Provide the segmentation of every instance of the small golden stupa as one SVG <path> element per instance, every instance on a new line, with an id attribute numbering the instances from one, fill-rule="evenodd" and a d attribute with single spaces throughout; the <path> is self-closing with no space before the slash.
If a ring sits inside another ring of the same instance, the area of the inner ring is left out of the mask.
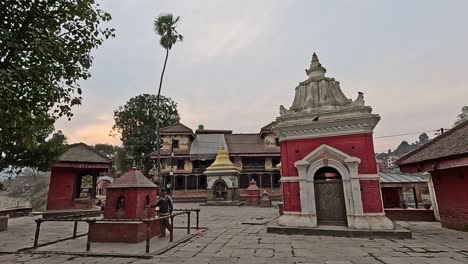
<path id="1" fill-rule="evenodd" d="M 229 156 L 224 147 L 225 146 L 221 146 L 215 160 L 206 170 L 209 171 L 219 171 L 234 170 L 239 171 L 239 168 L 238 168 L 230 161 Z"/>

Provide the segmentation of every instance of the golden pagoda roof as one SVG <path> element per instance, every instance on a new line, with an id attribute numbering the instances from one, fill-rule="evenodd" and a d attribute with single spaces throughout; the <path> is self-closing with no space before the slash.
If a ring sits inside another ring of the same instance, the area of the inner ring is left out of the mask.
<path id="1" fill-rule="evenodd" d="M 234 170 L 239 171 L 239 169 L 230 161 L 229 156 L 224 147 L 225 146 L 221 146 L 215 160 L 207 169 L 207 171 L 224 170 Z"/>

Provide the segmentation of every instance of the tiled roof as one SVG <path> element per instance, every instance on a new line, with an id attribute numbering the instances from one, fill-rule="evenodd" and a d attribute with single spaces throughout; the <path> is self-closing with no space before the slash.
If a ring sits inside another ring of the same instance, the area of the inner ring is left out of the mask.
<path id="1" fill-rule="evenodd" d="M 229 151 L 230 155 L 241 154 L 280 154 L 280 147 L 276 146 L 266 147 L 263 139 L 257 134 L 229 134 L 225 136 L 226 143 Z"/>
<path id="2" fill-rule="evenodd" d="M 120 177 L 115 180 L 114 182 L 107 186 L 107 188 L 157 188 L 157 186 L 150 180 L 143 175 L 140 171 L 135 169 L 131 169 Z"/>
<path id="3" fill-rule="evenodd" d="M 405 155 L 398 160 L 398 164 L 401 165 L 420 162 L 422 161 L 448 157 L 456 155 L 468 155 L 468 121 L 466 121 L 454 127 L 447 132 L 435 138 L 431 141 L 425 144 L 411 152 Z"/>
<path id="4" fill-rule="evenodd" d="M 200 160 L 207 159 L 205 160 L 215 159 L 221 146 L 227 147 L 225 140 L 225 135 L 221 134 L 198 134 L 194 141 L 192 142 L 190 150 L 190 158 L 193 160 Z M 225 151 L 230 152 L 229 147 Z"/>
<path id="5" fill-rule="evenodd" d="M 68 149 L 59 159 L 59 161 L 64 162 L 74 162 L 105 163 L 110 163 L 110 160 L 103 154 L 92 147 L 87 145 L 84 143 L 77 143 L 69 145 Z"/>
<path id="6" fill-rule="evenodd" d="M 382 183 L 416 183 L 427 182 L 427 180 L 425 177 L 418 175 L 406 174 L 400 173 L 380 172 L 379 171 L 380 181 Z"/>
<path id="7" fill-rule="evenodd" d="M 232 134 L 232 130 L 223 130 L 207 129 L 197 129 L 196 132 L 196 134 Z"/>
<path id="8" fill-rule="evenodd" d="M 161 135 L 178 134 L 189 134 L 193 136 L 194 135 L 192 129 L 180 123 L 176 123 L 162 128 L 160 129 L 160 133 Z"/>
<path id="9" fill-rule="evenodd" d="M 272 133 L 272 127 L 277 124 L 276 121 L 274 121 L 265 126 L 261 128 L 260 132 L 260 136 L 261 135 L 265 133 Z"/>

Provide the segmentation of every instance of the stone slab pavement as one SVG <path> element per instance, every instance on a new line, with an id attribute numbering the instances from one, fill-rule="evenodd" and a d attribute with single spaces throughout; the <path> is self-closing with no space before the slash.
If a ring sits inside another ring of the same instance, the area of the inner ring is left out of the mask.
<path id="1" fill-rule="evenodd" d="M 209 228 L 202 236 L 193 238 L 186 242 L 180 244 L 163 254 L 150 259 L 95 257 L 84 257 L 60 255 L 44 255 L 25 253 L 12 253 L 0 255 L 0 263 L 146 263 L 331 263 L 352 263 L 356 264 L 365 263 L 441 263 L 445 264 L 468 263 L 468 233 L 441 228 L 438 222 L 400 222 L 398 223 L 412 230 L 414 239 L 401 240 L 387 239 L 349 238 L 296 235 L 292 236 L 266 233 L 266 225 L 255 225 L 241 224 L 249 220 L 259 220 L 264 219 L 276 221 L 277 209 L 273 208 L 244 207 L 201 207 L 200 222 L 202 226 Z M 197 208 L 198 204 L 177 204 L 177 208 Z"/>

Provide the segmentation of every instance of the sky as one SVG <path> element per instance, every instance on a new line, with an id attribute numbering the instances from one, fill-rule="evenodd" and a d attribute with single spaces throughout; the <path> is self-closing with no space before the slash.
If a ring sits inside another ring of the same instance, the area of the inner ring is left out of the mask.
<path id="1" fill-rule="evenodd" d="M 184 37 L 184 41 L 175 45 L 170 53 L 161 94 L 177 101 L 182 123 L 194 129 L 200 124 L 210 129 L 229 129 L 237 133 L 255 133 L 279 116 L 279 105 L 291 106 L 295 87 L 306 78 L 304 69 L 309 67 L 312 54 L 316 52 L 329 77 L 335 78 L 348 98 L 355 99 L 358 91 L 364 92 L 366 103 L 382 118 L 374 131 L 376 152 L 394 149 L 403 140 L 415 142 L 419 132 L 451 127 L 463 105 L 468 105 L 468 15 L 468 1 L 430 1 L 426 0 L 402 1 L 350 1 L 269 0 L 209 1 L 100 0 L 101 8 L 111 13 L 113 20 L 106 25 L 116 28 L 116 37 L 107 41 L 93 53 L 94 61 L 91 71 L 92 78 L 81 82 L 83 93 L 82 105 L 74 108 L 74 116 L 71 121 L 60 119 L 55 127 L 63 131 L 69 142 L 101 143 L 120 144 L 119 136 L 109 136 L 113 123 L 113 111 L 134 96 L 145 93 L 156 93 L 165 53 L 158 43 L 159 38 L 153 31 L 153 18 L 163 13 L 172 13 L 181 18 L 178 30 Z M 412 135 L 394 136 L 408 133 L 416 133 Z M 432 138 L 435 132 L 428 132 Z"/>

